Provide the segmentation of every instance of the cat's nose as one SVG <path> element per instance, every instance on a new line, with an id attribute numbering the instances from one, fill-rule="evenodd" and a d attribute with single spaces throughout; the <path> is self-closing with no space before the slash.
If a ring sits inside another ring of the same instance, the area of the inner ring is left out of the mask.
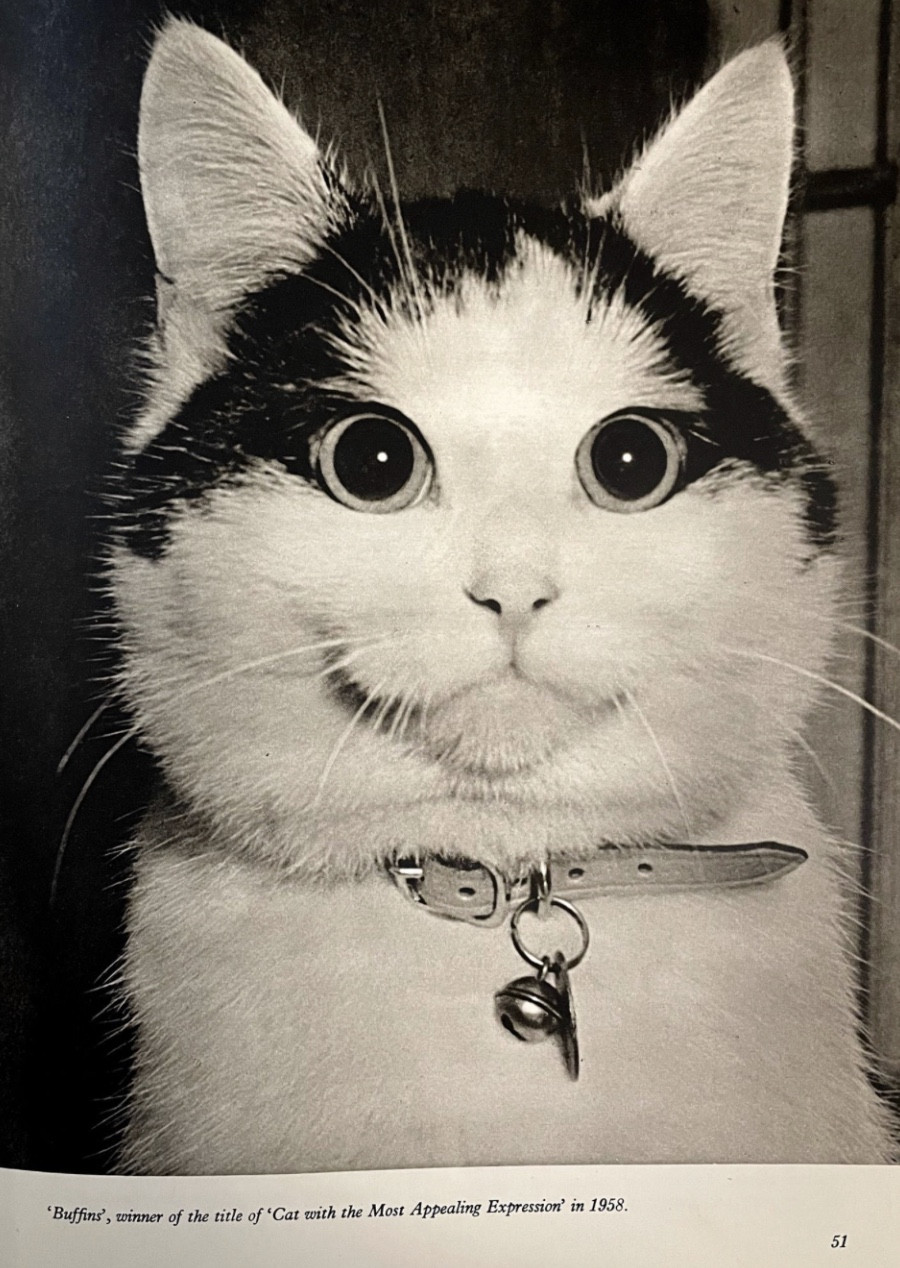
<path id="1" fill-rule="evenodd" d="M 549 578 L 536 578 L 525 575 L 515 579 L 507 578 L 500 584 L 488 577 L 476 580 L 465 592 L 468 598 L 475 604 L 496 614 L 502 626 L 517 627 L 558 598 L 558 589 Z"/>

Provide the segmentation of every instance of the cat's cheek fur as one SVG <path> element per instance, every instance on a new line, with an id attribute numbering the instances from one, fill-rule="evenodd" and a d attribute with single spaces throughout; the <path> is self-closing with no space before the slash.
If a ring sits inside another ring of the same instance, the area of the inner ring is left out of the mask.
<path id="1" fill-rule="evenodd" d="M 597 841 L 690 835 L 716 822 L 763 772 L 777 772 L 813 696 L 813 681 L 787 664 L 821 672 L 829 649 L 829 612 L 839 575 L 832 556 L 803 560 L 805 532 L 798 504 L 790 492 L 727 476 L 639 516 L 614 515 L 588 505 L 563 532 L 557 567 L 561 593 L 521 640 L 520 669 L 537 685 L 523 712 L 486 717 L 485 684 L 503 670 L 508 653 L 490 614 L 473 606 L 463 593 L 474 545 L 462 522 L 433 508 L 415 521 L 350 512 L 292 478 L 270 470 L 175 514 L 167 555 L 152 563 L 121 549 L 114 559 L 128 696 L 139 706 L 144 732 L 179 795 L 204 812 L 224 841 L 318 876 L 358 875 L 408 847 L 440 849 L 450 836 L 457 852 L 518 863 L 543 847 L 590 849 Z M 422 742 L 413 723 L 403 744 L 338 705 L 329 687 L 333 643 L 364 691 L 434 703 L 463 691 Z M 440 756 L 458 734 L 476 766 L 480 747 L 498 768 L 494 776 L 471 777 Z M 480 828 L 469 797 L 484 803 Z"/>

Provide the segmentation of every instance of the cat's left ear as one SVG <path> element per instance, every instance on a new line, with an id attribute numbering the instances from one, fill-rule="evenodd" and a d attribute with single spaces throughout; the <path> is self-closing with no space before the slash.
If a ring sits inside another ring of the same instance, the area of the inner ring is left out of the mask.
<path id="1" fill-rule="evenodd" d="M 690 290 L 723 311 L 732 353 L 745 368 L 780 382 L 784 371 L 774 293 L 774 274 L 778 262 L 789 193 L 794 137 L 793 85 L 781 42 L 773 40 L 736 57 L 717 73 L 650 144 L 612 192 L 588 206 L 593 213 L 618 212 L 630 236 L 665 268 L 683 277 Z"/>

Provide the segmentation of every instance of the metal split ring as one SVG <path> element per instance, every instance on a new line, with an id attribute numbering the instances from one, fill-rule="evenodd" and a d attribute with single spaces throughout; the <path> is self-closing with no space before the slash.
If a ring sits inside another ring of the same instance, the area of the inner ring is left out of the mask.
<path id="1" fill-rule="evenodd" d="M 536 913 L 541 920 L 545 919 L 551 914 L 552 906 L 552 885 L 549 861 L 543 860 L 534 870 L 531 875 L 532 889 L 531 898 L 536 906 Z"/>
<path id="2" fill-rule="evenodd" d="M 521 940 L 518 928 L 519 920 L 523 912 L 530 910 L 539 911 L 542 901 L 549 907 L 557 907 L 571 916 L 578 926 L 583 940 L 581 949 L 574 957 L 566 959 L 567 969 L 573 969 L 582 961 L 589 947 L 590 935 L 587 923 L 581 912 L 571 903 L 563 899 L 551 895 L 545 901 L 538 897 L 528 899 L 517 908 L 511 917 L 510 932 L 514 947 L 521 957 L 534 968 L 542 968 L 546 957 L 535 955 L 524 946 Z"/>

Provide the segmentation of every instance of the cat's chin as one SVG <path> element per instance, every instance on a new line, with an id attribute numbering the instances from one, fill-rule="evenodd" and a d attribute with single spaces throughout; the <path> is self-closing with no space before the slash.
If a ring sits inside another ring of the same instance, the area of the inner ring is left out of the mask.
<path id="1" fill-rule="evenodd" d="M 444 768 L 472 776 L 499 777 L 525 772 L 550 760 L 559 752 L 577 742 L 616 710 L 616 702 L 611 700 L 586 708 L 510 670 L 495 678 L 477 684 L 432 707 L 422 716 L 418 740 L 427 754 Z"/>

